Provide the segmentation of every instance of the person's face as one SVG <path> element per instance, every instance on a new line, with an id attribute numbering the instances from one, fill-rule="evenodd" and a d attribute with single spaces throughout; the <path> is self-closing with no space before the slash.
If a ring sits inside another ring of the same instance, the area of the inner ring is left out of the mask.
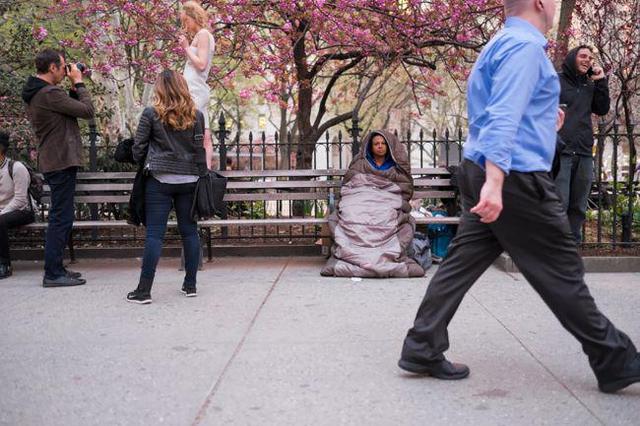
<path id="1" fill-rule="evenodd" d="M 183 28 L 189 32 L 193 32 L 196 28 L 197 26 L 195 20 L 189 16 L 184 12 L 181 12 L 180 16 L 180 20 Z"/>
<path id="2" fill-rule="evenodd" d="M 381 136 L 374 136 L 372 140 L 372 153 L 377 157 L 383 157 L 387 155 L 388 149 L 385 139 Z"/>
<path id="3" fill-rule="evenodd" d="M 59 83 L 63 80 L 66 75 L 66 63 L 64 58 L 60 56 L 60 66 L 57 66 L 55 63 L 51 64 L 49 70 L 53 77 L 54 84 L 58 84 Z"/>
<path id="4" fill-rule="evenodd" d="M 593 66 L 594 61 L 594 57 L 591 51 L 587 48 L 583 48 L 578 51 L 576 57 L 576 69 L 579 74 L 586 74 L 589 68 Z"/>

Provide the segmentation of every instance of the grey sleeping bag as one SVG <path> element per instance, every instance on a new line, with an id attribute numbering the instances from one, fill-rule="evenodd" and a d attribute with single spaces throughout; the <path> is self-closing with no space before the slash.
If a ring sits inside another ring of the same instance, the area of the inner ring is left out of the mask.
<path id="1" fill-rule="evenodd" d="M 415 229 L 415 222 L 410 213 L 411 209 L 409 202 L 413 194 L 413 182 L 406 150 L 394 135 L 384 130 L 370 133 L 364 140 L 359 153 L 352 161 L 342 183 L 340 200 L 337 209 L 329 216 L 329 225 L 334 241 L 331 251 L 331 256 L 320 274 L 327 276 L 356 277 L 413 277 L 424 276 L 425 270 L 408 255 L 408 250 L 411 245 Z M 386 141 L 395 165 L 387 170 L 379 170 L 373 167 L 366 157 L 369 145 L 374 135 L 382 135 Z"/>

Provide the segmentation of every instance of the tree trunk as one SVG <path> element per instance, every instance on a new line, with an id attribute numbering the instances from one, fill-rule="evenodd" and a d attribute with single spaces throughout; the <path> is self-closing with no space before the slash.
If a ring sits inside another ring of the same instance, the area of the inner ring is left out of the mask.
<path id="1" fill-rule="evenodd" d="M 282 103 L 279 108 L 280 115 L 279 130 L 278 152 L 279 158 L 279 164 L 275 165 L 280 169 L 286 170 L 291 168 L 290 155 L 290 145 L 288 139 L 288 135 L 289 131 L 288 126 L 288 110 L 287 106 L 288 99 L 288 95 L 284 94 L 281 97 Z"/>
<path id="2" fill-rule="evenodd" d="M 556 49 L 554 55 L 554 64 L 559 71 L 565 58 L 568 51 L 568 44 L 569 40 L 567 32 L 571 27 L 572 19 L 575 8 L 576 0 L 562 0 L 561 5 L 560 17 L 556 40 Z"/>
<path id="3" fill-rule="evenodd" d="M 622 102 L 625 115 L 625 127 L 629 143 L 629 169 L 628 173 L 632 176 L 634 175 L 637 164 L 637 153 L 634 138 L 634 131 L 635 129 L 633 113 L 630 105 L 631 101 L 628 90 L 624 84 L 622 87 Z"/>

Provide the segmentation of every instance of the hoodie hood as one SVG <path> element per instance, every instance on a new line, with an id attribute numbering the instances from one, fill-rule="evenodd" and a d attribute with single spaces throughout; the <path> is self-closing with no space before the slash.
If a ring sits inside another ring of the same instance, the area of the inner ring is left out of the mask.
<path id="1" fill-rule="evenodd" d="M 387 150 L 384 163 L 380 166 L 377 166 L 372 150 L 372 140 L 375 135 L 379 135 L 385 137 L 378 133 L 374 133 L 367 144 L 367 149 L 365 150 L 367 159 L 372 166 L 378 170 L 387 170 L 392 167 L 395 166 L 395 162 L 391 153 L 392 152 L 387 141 Z"/>
<path id="2" fill-rule="evenodd" d="M 41 79 L 36 77 L 30 76 L 26 82 L 23 88 L 22 94 L 22 98 L 28 105 L 32 99 L 40 90 L 49 85 L 49 83 Z"/>
<path id="3" fill-rule="evenodd" d="M 365 158 L 370 157 L 370 144 L 374 136 L 379 135 L 383 136 L 388 145 L 388 160 L 390 158 L 404 173 L 410 176 L 411 174 L 407 151 L 397 137 L 391 132 L 384 130 L 377 130 L 369 133 L 365 138 L 361 146 L 359 155 Z"/>
<path id="4" fill-rule="evenodd" d="M 583 83 L 586 78 L 586 75 L 579 75 L 577 70 L 576 63 L 577 54 L 579 50 L 587 46 L 578 46 L 578 47 L 571 49 L 566 56 L 562 66 L 562 72 L 572 83 L 577 84 L 582 81 Z"/>

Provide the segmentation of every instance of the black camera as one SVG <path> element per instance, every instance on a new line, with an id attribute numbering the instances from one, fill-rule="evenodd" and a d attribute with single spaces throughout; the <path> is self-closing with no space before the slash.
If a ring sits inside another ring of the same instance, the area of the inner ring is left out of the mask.
<path id="1" fill-rule="evenodd" d="M 80 62 L 76 62 L 78 63 L 74 63 L 83 76 L 91 77 L 91 69 L 85 64 Z M 67 74 L 71 69 L 71 65 L 67 63 L 66 67 L 67 69 Z"/>

